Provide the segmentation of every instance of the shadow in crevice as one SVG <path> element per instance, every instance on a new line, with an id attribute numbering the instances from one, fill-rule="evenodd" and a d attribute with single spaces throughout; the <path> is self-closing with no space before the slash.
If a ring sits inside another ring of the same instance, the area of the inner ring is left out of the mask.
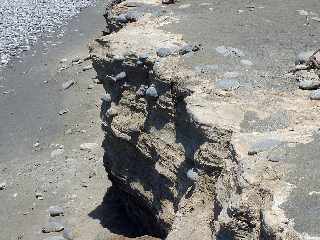
<path id="1" fill-rule="evenodd" d="M 118 192 L 114 187 L 110 187 L 106 193 L 102 202 L 97 208 L 88 214 L 92 219 L 99 220 L 101 225 L 106 228 L 112 233 L 122 235 L 129 238 L 138 237 L 146 235 L 146 232 L 136 223 L 130 220 L 130 218 L 128 217 L 126 209 L 119 197 Z"/>

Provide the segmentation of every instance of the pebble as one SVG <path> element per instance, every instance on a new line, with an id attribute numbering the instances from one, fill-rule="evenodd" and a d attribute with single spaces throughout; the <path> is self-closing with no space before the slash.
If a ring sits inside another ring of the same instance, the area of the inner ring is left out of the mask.
<path id="1" fill-rule="evenodd" d="M 36 199 L 41 200 L 45 199 L 44 198 L 42 193 L 38 192 L 35 193 Z"/>
<path id="2" fill-rule="evenodd" d="M 64 149 L 59 149 L 61 148 L 57 149 L 56 149 L 51 152 L 50 157 L 52 158 L 56 158 L 58 156 L 63 154 L 64 153 Z"/>
<path id="3" fill-rule="evenodd" d="M 89 89 L 93 89 L 94 87 L 94 85 L 93 84 L 89 84 L 87 88 Z"/>
<path id="4" fill-rule="evenodd" d="M 157 56 L 160 57 L 167 57 L 174 53 L 174 50 L 172 48 L 160 47 L 162 48 L 158 48 L 156 51 Z"/>
<path id="5" fill-rule="evenodd" d="M 137 91 L 136 92 L 136 96 L 140 97 L 144 97 L 147 89 L 148 89 L 148 86 L 144 85 L 141 85 Z"/>
<path id="6" fill-rule="evenodd" d="M 85 71 L 91 70 L 93 67 L 92 65 L 86 65 L 88 66 L 84 66 L 82 70 Z"/>
<path id="7" fill-rule="evenodd" d="M 107 103 L 111 103 L 112 99 L 111 100 L 111 95 L 107 93 L 107 94 L 102 97 L 101 98 L 102 101 Z"/>
<path id="8" fill-rule="evenodd" d="M 126 72 L 122 71 L 124 72 L 121 72 L 114 77 L 115 82 L 116 81 L 120 80 L 125 79 L 127 75 L 126 76 Z"/>
<path id="9" fill-rule="evenodd" d="M 58 112 L 59 115 L 63 115 L 69 112 L 69 110 L 67 109 L 63 109 Z"/>
<path id="10" fill-rule="evenodd" d="M 117 16 L 116 15 L 115 20 L 116 22 L 124 24 L 128 22 L 128 21 L 125 14 L 121 14 Z"/>
<path id="11" fill-rule="evenodd" d="M 187 172 L 187 176 L 190 180 L 194 181 L 198 181 L 197 180 L 199 177 L 197 169 L 193 168 L 189 169 Z"/>
<path id="12" fill-rule="evenodd" d="M 73 80 L 69 80 L 65 82 L 62 84 L 62 89 L 65 90 L 69 89 L 69 88 L 75 84 L 75 81 Z"/>
<path id="13" fill-rule="evenodd" d="M 220 46 L 219 45 L 216 49 L 217 52 L 222 55 L 226 57 L 226 56 L 230 56 L 243 57 L 245 54 L 240 50 L 236 48 L 230 47 Z"/>
<path id="14" fill-rule="evenodd" d="M 313 91 L 310 95 L 310 99 L 313 100 L 320 100 L 320 89 Z"/>
<path id="15" fill-rule="evenodd" d="M 319 88 L 320 88 L 320 82 L 309 80 L 303 80 L 299 82 L 299 88 L 303 90 L 315 90 Z"/>
<path id="16" fill-rule="evenodd" d="M 72 59 L 72 63 L 75 63 L 80 61 L 82 59 L 78 56 L 76 56 Z"/>
<path id="17" fill-rule="evenodd" d="M 243 59 L 239 62 L 244 65 L 251 66 L 253 65 L 253 62 L 249 60 L 245 59 Z"/>
<path id="18" fill-rule="evenodd" d="M 310 14 L 305 10 L 295 10 L 297 11 L 299 15 L 303 16 L 307 16 Z"/>
<path id="19" fill-rule="evenodd" d="M 157 89 L 156 89 L 154 84 L 153 84 L 146 90 L 145 95 L 150 98 L 158 98 L 158 94 Z"/>
<path id="20" fill-rule="evenodd" d="M 228 79 L 235 78 L 239 77 L 240 75 L 240 73 L 238 72 L 227 72 L 225 73 L 224 74 L 224 78 Z"/>
<path id="21" fill-rule="evenodd" d="M 255 155 L 255 154 L 269 150 L 279 146 L 282 142 L 278 140 L 274 139 L 264 139 L 255 143 L 250 147 L 248 151 L 248 155 Z"/>
<path id="22" fill-rule="evenodd" d="M 5 190 L 6 188 L 6 184 L 7 183 L 3 182 L 1 183 L 0 184 L 0 190 Z"/>
<path id="23" fill-rule="evenodd" d="M 64 58 L 60 60 L 60 63 L 64 63 L 68 61 L 66 58 Z"/>
<path id="24" fill-rule="evenodd" d="M 162 0 L 162 4 L 173 4 L 174 2 L 174 0 Z"/>
<path id="25" fill-rule="evenodd" d="M 63 231 L 63 237 L 67 240 L 73 240 L 74 239 L 74 235 L 71 229 L 67 228 L 66 227 Z"/>
<path id="26" fill-rule="evenodd" d="M 231 91 L 239 88 L 240 87 L 240 83 L 236 80 L 232 79 L 224 79 L 222 80 L 218 80 L 215 85 L 217 88 L 227 91 Z"/>
<path id="27" fill-rule="evenodd" d="M 97 148 L 98 146 L 98 144 L 96 143 L 84 143 L 80 145 L 80 150 L 92 151 L 93 150 Z"/>
<path id="28" fill-rule="evenodd" d="M 62 236 L 53 236 L 49 237 L 43 240 L 67 240 Z"/>
<path id="29" fill-rule="evenodd" d="M 59 216 L 64 214 L 64 209 L 62 207 L 56 206 L 50 206 L 48 210 L 51 217 L 54 217 Z"/>
<path id="30" fill-rule="evenodd" d="M 306 51 L 298 53 L 295 60 L 295 64 L 298 65 L 306 63 L 312 55 L 313 55 L 314 51 Z"/>
<path id="31" fill-rule="evenodd" d="M 59 232 L 63 231 L 64 230 L 64 226 L 61 223 L 52 221 L 53 222 L 49 222 L 48 225 L 42 228 L 42 232 L 44 233 Z"/>

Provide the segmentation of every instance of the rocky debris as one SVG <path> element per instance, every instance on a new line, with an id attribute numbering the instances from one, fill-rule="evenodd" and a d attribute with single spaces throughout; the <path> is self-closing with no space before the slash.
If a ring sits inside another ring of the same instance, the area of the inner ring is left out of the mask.
<path id="1" fill-rule="evenodd" d="M 69 88 L 75 84 L 75 81 L 73 80 L 69 80 L 65 82 L 62 84 L 62 89 L 65 90 L 69 89 Z"/>
<path id="2" fill-rule="evenodd" d="M 274 139 L 264 139 L 257 142 L 250 146 L 250 147 L 248 151 L 248 155 L 254 155 L 264 151 L 271 150 L 277 147 L 282 144 L 282 142 L 278 140 Z"/>
<path id="3" fill-rule="evenodd" d="M 5 190 L 6 188 L 6 184 L 7 183 L 3 182 L 1 183 L 0 184 L 0 190 Z"/>
<path id="4" fill-rule="evenodd" d="M 60 232 L 64 230 L 64 226 L 60 223 L 58 222 L 52 221 L 47 224 L 47 225 L 42 228 L 42 232 L 45 233 Z"/>
<path id="5" fill-rule="evenodd" d="M 46 1 L 31 1 L 27 0 L 13 1 L 8 1 L 6 0 L 1 2 L 0 11 L 2 14 L 2 18 L 0 26 L 0 65 L 6 65 L 12 57 L 17 56 L 24 51 L 30 50 L 33 45 L 42 37 L 51 36 L 56 31 L 58 27 L 62 26 L 66 21 L 79 13 L 81 9 L 92 5 L 95 1 L 85 0 L 78 1 L 73 0 L 66 2 L 63 0 L 58 0 L 54 2 Z"/>
<path id="6" fill-rule="evenodd" d="M 146 91 L 148 88 L 149 87 L 145 85 L 141 85 L 137 91 L 136 92 L 137 97 L 144 97 L 146 93 Z"/>
<path id="7" fill-rule="evenodd" d="M 54 217 L 59 216 L 64 214 L 64 209 L 62 207 L 56 206 L 50 206 L 48 210 L 51 217 Z"/>
<path id="8" fill-rule="evenodd" d="M 101 98 L 102 101 L 106 103 L 111 103 L 112 99 L 111 100 L 111 95 L 109 94 L 107 94 L 102 97 Z"/>
<path id="9" fill-rule="evenodd" d="M 98 144 L 96 143 L 84 143 L 80 145 L 80 150 L 91 151 L 92 151 L 98 147 Z"/>

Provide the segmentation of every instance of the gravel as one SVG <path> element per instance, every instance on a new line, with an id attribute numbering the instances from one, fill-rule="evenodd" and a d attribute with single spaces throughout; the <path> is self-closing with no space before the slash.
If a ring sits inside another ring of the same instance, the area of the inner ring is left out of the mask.
<path id="1" fill-rule="evenodd" d="M 58 27 L 65 25 L 67 20 L 79 13 L 82 9 L 94 4 L 95 0 L 0 0 L 0 65 L 6 65 L 12 57 L 18 55 L 24 51 L 30 50 L 31 46 L 35 44 L 39 38 L 51 35 L 56 31 Z"/>

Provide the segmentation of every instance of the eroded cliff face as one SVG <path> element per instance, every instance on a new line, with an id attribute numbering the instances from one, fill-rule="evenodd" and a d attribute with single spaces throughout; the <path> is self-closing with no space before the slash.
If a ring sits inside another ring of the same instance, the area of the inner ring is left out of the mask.
<path id="1" fill-rule="evenodd" d="M 298 239 L 290 224 L 277 207 L 289 187 L 281 181 L 282 169 L 275 171 L 271 162 L 243 157 L 247 150 L 242 148 L 241 142 L 249 136 L 240 133 L 236 125 L 239 121 L 238 109 L 241 109 L 241 104 L 224 99 L 225 95 L 209 86 L 209 80 L 187 67 L 181 59 L 182 54 L 199 49 L 190 46 L 182 40 L 182 36 L 162 31 L 160 26 L 176 20 L 171 15 L 159 14 L 158 2 L 151 1 L 134 3 L 118 1 L 110 5 L 106 15 L 108 27 L 104 36 L 91 43 L 90 52 L 97 75 L 106 91 L 106 95 L 102 99 L 101 115 L 105 137 L 103 144 L 105 150 L 104 164 L 114 188 L 118 191 L 131 219 L 140 224 L 143 232 L 164 239 L 277 239 Z M 281 191 L 281 198 L 274 197 Z M 220 106 L 226 106 L 223 111 Z"/>

